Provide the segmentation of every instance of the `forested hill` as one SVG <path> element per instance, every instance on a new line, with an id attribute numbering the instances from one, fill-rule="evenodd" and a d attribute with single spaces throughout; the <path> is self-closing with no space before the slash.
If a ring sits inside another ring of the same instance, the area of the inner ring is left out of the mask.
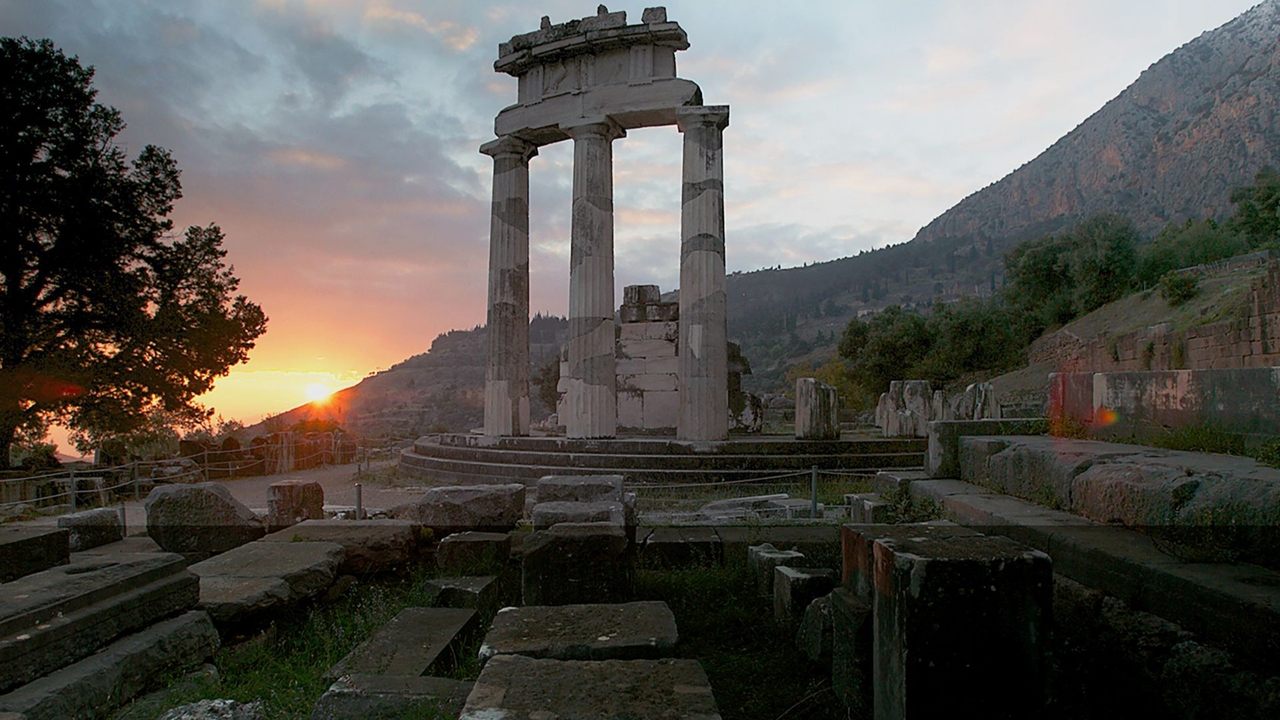
<path id="1" fill-rule="evenodd" d="M 912 241 L 869 253 L 801 268 L 736 274 L 729 279 L 730 332 L 756 367 L 766 370 L 828 341 L 829 334 L 859 310 L 988 292 L 998 284 L 1003 254 L 1020 241 L 1053 232 L 1094 213 L 1111 212 L 1127 216 L 1148 236 L 1167 224 L 1193 218 L 1220 218 L 1229 214 L 1231 189 L 1248 183 L 1260 169 L 1280 165 L 1280 0 L 1268 0 L 1223 26 L 1202 34 L 1152 65 L 1124 91 L 1030 162 L 963 200 L 921 229 Z"/>

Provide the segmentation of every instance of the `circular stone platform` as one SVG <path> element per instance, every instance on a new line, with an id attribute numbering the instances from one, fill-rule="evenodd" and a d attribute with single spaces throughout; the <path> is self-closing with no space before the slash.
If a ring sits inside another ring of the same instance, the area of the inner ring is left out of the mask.
<path id="1" fill-rule="evenodd" d="M 854 438 L 831 441 L 802 441 L 783 435 L 745 436 L 714 442 L 679 441 L 672 438 L 639 437 L 604 440 L 584 440 L 559 437 L 487 437 L 468 433 L 421 437 L 412 448 L 401 452 L 400 469 L 410 476 L 438 482 L 474 483 L 487 482 L 522 482 L 531 484 L 542 476 L 556 474 L 623 474 L 629 482 L 673 483 L 752 479 L 813 468 L 874 473 L 881 469 L 922 468 L 927 444 L 924 439 L 884 439 Z"/>

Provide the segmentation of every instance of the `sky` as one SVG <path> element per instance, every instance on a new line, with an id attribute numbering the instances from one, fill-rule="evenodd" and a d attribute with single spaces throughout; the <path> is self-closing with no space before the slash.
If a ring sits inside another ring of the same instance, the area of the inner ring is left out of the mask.
<path id="1" fill-rule="evenodd" d="M 596 2 L 483 3 L 477 0 L 136 0 L 0 0 L 0 35 L 44 36 L 95 69 L 100 102 L 119 108 L 129 126 L 119 140 L 133 154 L 149 143 L 169 148 L 183 171 L 184 196 L 172 216 L 179 227 L 217 222 L 244 293 L 263 306 L 271 321 L 246 364 L 236 367 L 203 400 L 220 415 L 250 422 L 308 401 L 425 350 L 438 333 L 484 323 L 492 162 L 476 149 L 493 136 L 493 116 L 515 100 L 515 79 L 492 71 L 498 43 L 537 28 L 544 13 L 555 23 L 595 14 Z M 687 31 L 691 48 L 677 55 L 678 75 L 700 84 L 706 103 L 732 106 L 724 141 L 727 264 L 730 272 L 824 261 L 904 240 L 949 207 L 1035 157 L 1178 46 L 1248 10 L 1254 0 L 951 0 L 808 2 L 702 2 L 667 2 L 668 16 Z M 675 128 L 649 128 L 615 142 L 616 286 L 653 282 L 672 290 L 678 277 L 681 138 Z M 562 143 L 543 148 L 531 164 L 531 309 L 564 315 L 567 299 L 572 147 Z M 644 4 L 610 4 L 638 23 Z"/>

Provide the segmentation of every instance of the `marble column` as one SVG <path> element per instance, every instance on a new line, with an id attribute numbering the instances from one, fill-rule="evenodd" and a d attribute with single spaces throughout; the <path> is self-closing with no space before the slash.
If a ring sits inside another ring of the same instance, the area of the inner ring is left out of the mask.
<path id="1" fill-rule="evenodd" d="M 611 438 L 616 435 L 617 411 L 615 366 L 612 141 L 625 133 L 619 126 L 604 117 L 597 121 L 564 128 L 574 141 L 571 231 L 571 263 L 570 267 L 567 414 L 562 420 L 569 438 Z"/>
<path id="2" fill-rule="evenodd" d="M 504 136 L 480 146 L 481 152 L 492 157 L 494 162 L 489 267 L 487 326 L 488 351 L 485 390 L 484 433 L 488 436 L 523 436 L 529 433 L 530 418 L 528 385 L 529 381 L 529 159 L 537 154 L 536 146 L 512 136 Z"/>
<path id="3" fill-rule="evenodd" d="M 679 407 L 677 437 L 690 440 L 722 440 L 728 437 L 728 388 L 722 144 L 722 131 L 728 125 L 729 106 L 694 106 L 677 109 L 677 127 L 684 135 L 679 304 Z"/>

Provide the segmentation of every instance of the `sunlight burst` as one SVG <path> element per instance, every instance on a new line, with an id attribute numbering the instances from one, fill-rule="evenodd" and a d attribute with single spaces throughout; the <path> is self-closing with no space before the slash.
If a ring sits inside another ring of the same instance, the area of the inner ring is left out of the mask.
<path id="1" fill-rule="evenodd" d="M 315 403 L 321 403 L 327 400 L 333 391 L 326 385 L 319 383 L 310 383 L 305 388 L 304 393 L 308 401 Z"/>

